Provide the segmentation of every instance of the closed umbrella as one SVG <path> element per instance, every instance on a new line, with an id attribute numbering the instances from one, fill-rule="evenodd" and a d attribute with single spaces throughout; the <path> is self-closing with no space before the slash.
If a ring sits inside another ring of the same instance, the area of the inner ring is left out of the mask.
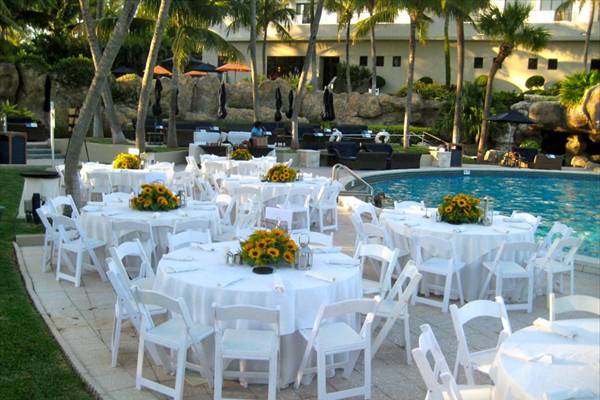
<path id="1" fill-rule="evenodd" d="M 172 74 L 171 72 L 164 67 L 159 65 L 156 65 L 153 70 L 153 74 L 156 76 L 171 76 Z"/>
<path id="2" fill-rule="evenodd" d="M 293 111 L 294 94 L 292 89 L 290 89 L 288 97 L 289 107 L 288 105 L 288 110 L 285 115 L 289 119 L 292 117 Z"/>
<path id="3" fill-rule="evenodd" d="M 153 114 L 155 117 L 159 117 L 162 113 L 161 105 L 160 105 L 162 89 L 162 85 L 160 79 L 156 79 L 155 84 L 155 101 L 152 110 Z"/>
<path id="4" fill-rule="evenodd" d="M 226 118 L 227 114 L 226 105 L 226 91 L 225 84 L 226 83 L 222 82 L 220 87 L 219 94 L 219 99 L 218 118 L 222 119 Z"/>
<path id="5" fill-rule="evenodd" d="M 329 89 L 327 88 L 326 87 L 323 93 L 323 102 L 321 116 L 322 121 L 330 121 L 329 108 Z"/>
<path id="6" fill-rule="evenodd" d="M 51 92 L 51 90 L 52 84 L 50 75 L 46 75 L 46 77 L 44 87 L 44 99 L 43 108 L 44 112 L 50 112 Z"/>
<path id="7" fill-rule="evenodd" d="M 250 68 L 248 66 L 238 63 L 228 63 L 223 65 L 216 68 L 216 71 L 221 72 L 231 72 L 229 71 L 238 72 L 250 72 Z"/>
<path id="8" fill-rule="evenodd" d="M 282 106 L 282 99 L 281 92 L 279 87 L 276 88 L 275 97 L 276 97 L 275 104 L 275 111 L 274 120 L 277 122 L 281 121 L 282 117 L 281 111 L 280 110 Z"/>
<path id="9" fill-rule="evenodd" d="M 184 74 L 185 76 L 194 77 L 207 76 L 208 74 L 209 73 L 205 72 L 193 70 L 185 73 Z"/>
<path id="10" fill-rule="evenodd" d="M 328 103 L 328 109 L 330 121 L 336 120 L 335 119 L 334 101 L 333 96 L 333 90 L 331 90 L 330 92 L 329 90 Z"/>

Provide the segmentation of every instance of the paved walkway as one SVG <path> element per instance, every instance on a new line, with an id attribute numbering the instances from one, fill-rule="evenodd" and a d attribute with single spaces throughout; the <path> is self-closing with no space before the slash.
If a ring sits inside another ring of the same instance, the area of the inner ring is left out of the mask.
<path id="1" fill-rule="evenodd" d="M 99 397 L 106 399 L 149 399 L 161 397 L 148 390 L 139 391 L 135 390 L 135 369 L 137 357 L 137 338 L 134 330 L 127 322 L 123 331 L 118 368 L 110 368 L 110 340 L 115 296 L 109 283 L 102 282 L 96 273 L 84 274 L 82 287 L 76 289 L 71 283 L 57 282 L 53 273 L 41 273 L 41 247 L 24 247 L 16 250 L 21 262 L 21 270 L 33 301 L 74 366 Z M 398 322 L 379 351 L 373 362 L 373 399 L 424 399 L 426 389 L 415 365 L 406 365 L 404 348 L 400 346 L 402 335 L 402 325 Z M 437 309 L 422 305 L 411 307 L 411 330 L 413 347 L 416 343 L 420 325 L 426 323 L 431 325 L 451 366 L 455 361 L 456 342 L 449 314 L 443 314 Z M 500 326 L 495 322 L 482 321 L 468 327 L 467 333 L 473 351 L 494 346 Z M 212 393 L 204 379 L 189 370 L 186 375 L 185 398 L 203 400 L 212 399 Z M 532 315 L 521 312 L 510 312 L 510 319 L 514 331 L 531 324 L 536 317 L 547 317 L 546 297 L 537 297 Z M 250 385 L 246 390 L 236 382 L 230 381 L 225 383 L 224 396 L 247 399 L 266 399 L 266 385 Z M 576 272 L 576 287 L 578 293 L 598 296 L 600 289 L 600 276 L 581 272 Z M 347 213 L 342 213 L 339 232 L 335 236 L 336 244 L 343 246 L 345 252 L 353 253 L 354 233 Z M 309 386 L 304 386 L 297 390 L 290 388 L 280 390 L 278 399 L 316 399 L 316 382 Z M 328 381 L 329 390 L 339 390 L 361 382 L 363 365 L 360 361 L 348 382 L 339 375 Z M 165 382 L 174 383 L 174 377 L 147 363 L 145 370 L 149 377 Z"/>

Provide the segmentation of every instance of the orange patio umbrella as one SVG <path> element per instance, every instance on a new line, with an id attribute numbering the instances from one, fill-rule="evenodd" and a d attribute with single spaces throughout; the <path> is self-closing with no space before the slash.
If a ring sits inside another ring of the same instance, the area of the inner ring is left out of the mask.
<path id="1" fill-rule="evenodd" d="M 207 72 L 192 70 L 193 71 L 189 71 L 183 74 L 186 76 L 195 77 L 201 76 L 205 76 L 209 74 Z"/>
<path id="2" fill-rule="evenodd" d="M 156 65 L 153 70 L 154 75 L 165 76 L 171 76 L 172 74 L 170 71 L 163 67 L 159 65 Z"/>
<path id="3" fill-rule="evenodd" d="M 231 72 L 229 71 L 238 72 L 250 72 L 251 70 L 249 67 L 239 63 L 228 63 L 221 66 L 216 69 L 219 72 Z"/>

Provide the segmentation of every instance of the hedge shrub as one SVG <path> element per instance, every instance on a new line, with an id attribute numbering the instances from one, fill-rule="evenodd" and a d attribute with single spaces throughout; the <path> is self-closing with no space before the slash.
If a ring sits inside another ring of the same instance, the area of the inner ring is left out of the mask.
<path id="1" fill-rule="evenodd" d="M 438 84 L 433 83 L 429 84 L 421 81 L 415 81 L 413 87 L 413 91 L 418 94 L 424 99 L 444 99 L 448 97 L 451 93 L 445 86 Z M 396 94 L 396 95 L 401 97 L 405 97 L 407 93 L 407 87 L 403 86 Z"/>
<path id="2" fill-rule="evenodd" d="M 77 57 L 69 57 L 61 59 L 54 65 L 53 70 L 57 80 L 67 87 L 75 88 L 82 87 L 86 87 L 90 85 L 93 79 L 95 72 L 93 61 L 89 58 L 80 55 Z"/>
<path id="3" fill-rule="evenodd" d="M 420 82 L 427 84 L 433 84 L 434 82 L 432 78 L 427 76 L 424 76 L 417 80 Z"/>
<path id="4" fill-rule="evenodd" d="M 528 89 L 538 88 L 542 88 L 543 87 L 545 83 L 545 79 L 543 76 L 539 75 L 533 75 L 526 80 L 525 85 Z"/>
<path id="5" fill-rule="evenodd" d="M 127 74 L 122 76 L 111 82 L 112 91 L 115 101 L 124 103 L 137 104 L 141 87 L 141 79 L 138 75 L 134 74 Z"/>

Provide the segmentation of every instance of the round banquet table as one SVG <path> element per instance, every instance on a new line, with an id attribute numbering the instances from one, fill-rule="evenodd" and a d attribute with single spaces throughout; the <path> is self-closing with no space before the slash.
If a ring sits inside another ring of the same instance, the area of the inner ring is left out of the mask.
<path id="1" fill-rule="evenodd" d="M 272 156 L 258 157 L 254 157 L 249 160 L 233 160 L 226 157 L 215 156 L 209 157 L 204 156 L 201 163 L 202 169 L 208 174 L 223 172 L 230 174 L 239 166 L 244 165 L 257 165 L 258 173 L 262 175 L 268 171 L 272 166 L 276 164 L 276 158 Z"/>
<path id="2" fill-rule="evenodd" d="M 422 236 L 432 236 L 454 241 L 458 259 L 467 265 L 461 270 L 461 276 L 465 299 L 468 301 L 477 299 L 482 285 L 487 274 L 487 270 L 482 266 L 482 262 L 492 260 L 495 255 L 494 250 L 500 247 L 504 241 L 511 242 L 534 242 L 534 233 L 532 227 L 527 223 L 521 222 L 499 215 L 495 215 L 491 226 L 485 226 L 477 224 L 470 224 L 454 225 L 443 222 L 436 221 L 433 208 L 427 210 L 429 218 L 424 217 L 424 211 L 417 209 L 402 210 L 383 210 L 379 220 L 386 226 L 395 245 L 401 248 L 409 248 L 414 258 L 414 250 L 411 243 L 406 244 L 406 238 Z M 505 289 L 510 290 L 510 286 Z"/>
<path id="3" fill-rule="evenodd" d="M 239 242 L 223 242 L 210 245 L 188 247 L 165 255 L 159 263 L 153 289 L 175 298 L 181 297 L 185 300 L 194 321 L 212 326 L 212 304 L 216 303 L 221 306 L 241 304 L 272 308 L 280 307 L 281 352 L 279 369 L 281 386 L 294 382 L 306 344 L 302 337 L 297 331 L 301 329 L 311 329 L 321 305 L 362 297 L 362 281 L 359 266 L 352 263 L 352 258 L 341 253 L 314 254 L 314 263 L 310 272 L 301 271 L 287 267 L 280 268 L 272 275 L 259 275 L 252 272 L 252 267 L 238 265 L 230 266 L 225 263 L 227 251 L 231 248 L 239 248 Z M 329 259 L 339 261 L 349 261 L 348 265 L 327 264 Z M 265 367 L 261 364 L 254 366 L 249 362 L 248 369 Z M 283 283 L 283 291 L 276 290 L 278 284 Z M 309 275 L 317 274 L 321 279 Z M 210 348 L 209 355 L 215 350 Z"/>
<path id="4" fill-rule="evenodd" d="M 114 169 L 110 164 L 90 163 L 84 163 L 80 171 L 81 178 L 85 186 L 89 185 L 89 179 L 88 174 L 91 172 L 100 172 L 104 174 L 109 178 L 112 185 L 120 188 L 118 189 L 127 192 L 138 189 L 142 184 L 156 181 L 160 181 L 168 184 L 173 178 L 174 171 L 168 171 L 156 169 L 155 170 L 149 169 L 127 170 L 129 169 Z"/>
<path id="5" fill-rule="evenodd" d="M 533 326 L 528 327 L 516 332 L 505 340 L 500 347 L 493 364 L 490 375 L 495 383 L 493 399 L 498 400 L 521 399 L 537 399 L 564 400 L 572 398 L 600 398 L 600 318 L 581 319 L 557 321 L 553 322 L 577 334 L 572 338 L 564 337 L 556 333 L 542 331 Z"/>
<path id="6" fill-rule="evenodd" d="M 215 205 L 209 203 L 190 206 L 169 211 L 155 212 L 132 210 L 128 204 L 120 203 L 113 203 L 109 204 L 101 203 L 96 203 L 92 204 L 88 203 L 82 210 L 80 219 L 82 227 L 89 237 L 105 241 L 108 245 L 112 245 L 112 222 L 116 220 L 125 220 L 149 222 L 151 226 L 156 226 L 155 233 L 155 237 L 158 242 L 159 248 L 165 249 L 168 243 L 165 230 L 158 227 L 167 225 L 174 226 L 175 222 L 185 220 L 191 218 L 203 218 L 209 221 L 209 225 L 212 237 L 220 233 L 220 220 L 218 211 Z"/>
<path id="7" fill-rule="evenodd" d="M 311 198 L 316 199 L 322 187 L 332 182 L 328 178 L 318 176 L 309 178 L 305 176 L 304 180 L 285 183 L 261 181 L 259 178 L 246 176 L 234 176 L 225 178 L 221 182 L 221 189 L 234 196 L 237 189 L 241 187 L 254 187 L 260 189 L 262 201 L 267 204 L 269 200 L 282 196 L 286 196 L 292 188 L 307 188 L 312 191 Z"/>

